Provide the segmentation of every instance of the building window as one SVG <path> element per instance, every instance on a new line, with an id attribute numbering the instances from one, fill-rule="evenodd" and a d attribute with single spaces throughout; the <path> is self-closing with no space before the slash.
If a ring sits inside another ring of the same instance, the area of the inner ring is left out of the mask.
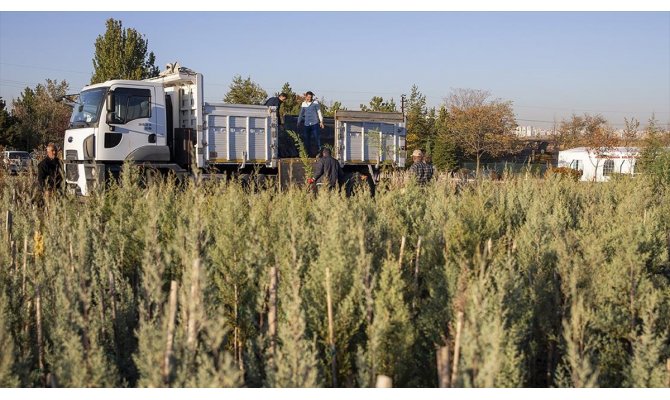
<path id="1" fill-rule="evenodd" d="M 604 164 L 603 165 L 603 176 L 610 176 L 614 171 L 614 161 L 612 160 L 605 160 Z"/>
<path id="2" fill-rule="evenodd" d="M 575 170 L 583 171 L 583 162 L 580 160 L 573 160 L 570 164 L 570 168 L 571 168 Z"/>

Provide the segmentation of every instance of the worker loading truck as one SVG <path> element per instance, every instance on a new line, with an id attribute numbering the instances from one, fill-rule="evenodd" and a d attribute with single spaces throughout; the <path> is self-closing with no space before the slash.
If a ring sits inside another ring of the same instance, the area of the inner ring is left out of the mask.
<path id="1" fill-rule="evenodd" d="M 280 131 L 275 106 L 204 103 L 203 75 L 175 64 L 171 64 L 157 77 L 139 81 L 127 80 L 114 80 L 85 87 L 74 105 L 69 129 L 65 133 L 63 150 L 67 187 L 78 194 L 87 195 L 104 183 L 109 176 L 118 176 L 124 163 L 129 161 L 142 167 L 146 173 L 159 174 L 173 173 L 179 177 L 192 176 L 198 170 L 205 176 L 248 177 L 252 175 L 276 177 L 280 181 L 298 181 L 297 167 L 303 165 L 299 159 L 281 156 L 279 151 Z M 356 176 L 366 180 L 372 185 L 377 182 L 382 164 L 402 169 L 405 165 L 405 120 L 401 113 L 338 111 L 333 119 L 330 132 L 326 126 L 325 135 L 333 138 L 321 144 L 333 147 L 334 155 L 347 176 Z"/>

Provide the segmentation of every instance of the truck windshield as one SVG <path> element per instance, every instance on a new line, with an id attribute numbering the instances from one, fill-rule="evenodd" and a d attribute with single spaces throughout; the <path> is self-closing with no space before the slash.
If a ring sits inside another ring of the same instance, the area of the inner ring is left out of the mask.
<path id="1" fill-rule="evenodd" d="M 104 87 L 105 88 L 98 88 L 80 92 L 79 101 L 73 106 L 73 113 L 70 122 L 70 128 L 79 128 L 96 126 L 98 122 L 104 98 L 108 88 Z"/>

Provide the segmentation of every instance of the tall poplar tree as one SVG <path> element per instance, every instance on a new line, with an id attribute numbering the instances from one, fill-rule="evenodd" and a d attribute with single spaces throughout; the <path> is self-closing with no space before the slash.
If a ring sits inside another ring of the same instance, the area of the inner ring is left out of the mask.
<path id="1" fill-rule="evenodd" d="M 106 22 L 106 32 L 95 40 L 95 52 L 93 60 L 94 71 L 91 80 L 91 85 L 113 79 L 122 79 L 139 80 L 157 76 L 160 70 L 155 64 L 155 56 L 153 52 L 148 52 L 148 39 L 133 28 L 123 28 L 122 21 L 109 18 Z"/>

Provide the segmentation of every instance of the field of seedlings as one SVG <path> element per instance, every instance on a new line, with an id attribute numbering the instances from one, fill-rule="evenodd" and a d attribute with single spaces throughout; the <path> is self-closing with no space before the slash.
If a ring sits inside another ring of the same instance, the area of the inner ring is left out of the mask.
<path id="1" fill-rule="evenodd" d="M 285 191 L 248 189 L 234 182 L 190 182 L 184 187 L 159 182 L 144 188 L 136 170 L 127 168 L 119 183 L 85 200 L 65 195 L 39 204 L 29 177 L 0 177 L 2 224 L 0 247 L 0 387 L 374 387 L 379 380 L 400 387 L 670 387 L 670 190 L 643 177 L 616 179 L 607 183 L 585 183 L 558 176 L 541 179 L 522 175 L 497 182 L 481 181 L 458 185 L 444 178 L 423 188 L 400 178 L 379 186 L 373 199 L 364 190 L 349 198 L 337 192 L 310 193 L 300 187 Z"/>

